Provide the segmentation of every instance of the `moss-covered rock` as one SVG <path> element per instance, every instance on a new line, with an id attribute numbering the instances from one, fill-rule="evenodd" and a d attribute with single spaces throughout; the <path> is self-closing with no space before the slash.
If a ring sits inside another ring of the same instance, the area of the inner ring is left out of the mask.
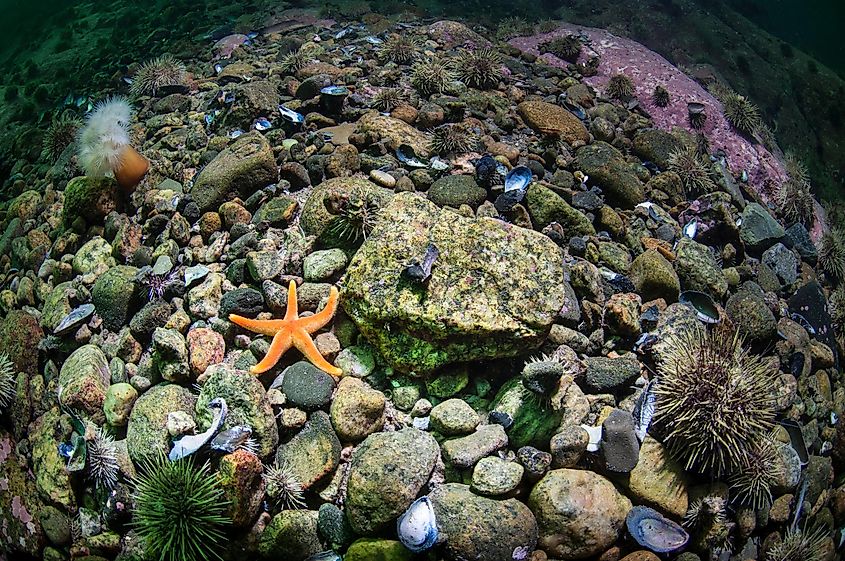
<path id="1" fill-rule="evenodd" d="M 14 364 L 17 371 L 33 375 L 39 372 L 38 358 L 38 346 L 44 334 L 37 320 L 31 315 L 21 310 L 11 310 L 3 321 L 0 330 L 0 349 L 7 354 Z"/>
<path id="2" fill-rule="evenodd" d="M 58 407 L 53 407 L 33 422 L 30 428 L 29 438 L 35 483 L 39 492 L 44 499 L 54 504 L 62 505 L 67 511 L 71 511 L 76 505 L 76 499 L 71 486 L 70 475 L 66 468 L 66 460 L 59 455 L 58 444 L 70 440 L 71 428 L 69 421 L 63 417 Z"/>
<path id="3" fill-rule="evenodd" d="M 135 311 L 139 308 L 141 303 L 138 295 L 137 284 L 133 281 L 138 270 L 132 266 L 120 265 L 111 268 L 98 278 L 92 290 L 92 300 L 98 314 L 109 329 L 116 331 L 128 323 Z"/>
<path id="4" fill-rule="evenodd" d="M 96 178 L 83 176 L 74 178 L 68 183 L 64 191 L 64 201 L 62 211 L 62 221 L 65 226 L 70 226 L 77 217 L 81 217 L 91 224 L 100 223 L 111 211 L 121 211 L 123 204 L 118 185 L 114 179 L 109 177 Z"/>
<path id="5" fill-rule="evenodd" d="M 12 436 L 0 429 L 0 482 L 4 483 L 2 492 L 0 492 L 0 525 L 3 529 L 0 533 L 0 551 L 12 552 L 10 559 L 16 558 L 14 553 L 18 552 L 37 559 L 44 542 L 45 535 L 42 526 L 43 503 L 37 492 L 32 470 L 27 465 L 26 461 L 18 456 L 16 443 Z"/>
<path id="6" fill-rule="evenodd" d="M 42 327 L 52 332 L 59 324 L 63 318 L 73 310 L 70 304 L 70 297 L 75 291 L 72 283 L 69 281 L 57 285 L 48 293 L 43 308 L 40 323 Z"/>
<path id="7" fill-rule="evenodd" d="M 670 133 L 659 129 L 654 128 L 639 131 L 634 138 L 633 149 L 635 154 L 645 161 L 651 161 L 664 170 L 669 167 L 669 157 L 671 153 L 683 147 L 682 143 L 674 136 Z"/>
<path id="8" fill-rule="evenodd" d="M 362 535 L 372 535 L 384 529 L 408 508 L 430 476 L 439 456 L 439 446 L 432 436 L 415 428 L 405 428 L 400 431 L 390 433 L 384 432 L 371 435 L 355 449 L 350 465 L 347 489 L 346 512 L 353 530 Z"/>
<path id="9" fill-rule="evenodd" d="M 105 419 L 103 408 L 106 393 L 110 385 L 111 375 L 108 362 L 104 353 L 97 346 L 89 344 L 81 347 L 73 352 L 62 365 L 59 375 L 59 386 L 61 387 L 60 402 L 71 409 L 84 411 L 94 421 L 100 423 Z"/>
<path id="10" fill-rule="evenodd" d="M 513 449 L 517 449 L 523 446 L 533 446 L 540 449 L 546 449 L 550 439 L 556 432 L 563 415 L 563 411 L 557 411 L 546 405 L 545 400 L 532 392 L 524 388 L 521 379 L 515 377 L 504 384 L 492 403 L 491 410 L 507 415 L 513 421 L 506 429 L 510 444 Z"/>
<path id="11" fill-rule="evenodd" d="M 657 249 L 650 249 L 637 256 L 631 264 L 629 275 L 637 291 L 646 302 L 658 298 L 664 298 L 668 304 L 677 301 L 680 289 L 680 282 L 676 273 L 671 264 Z"/>
<path id="12" fill-rule="evenodd" d="M 285 465 L 289 474 L 302 485 L 303 489 L 308 489 L 324 477 L 334 472 L 339 464 L 341 449 L 341 444 L 333 428 L 328 414 L 322 411 L 315 411 L 310 417 L 301 430 L 289 441 L 278 448 L 276 454 L 276 465 Z"/>
<path id="13" fill-rule="evenodd" d="M 267 457 L 276 449 L 279 437 L 274 415 L 263 386 L 259 380 L 248 372 L 237 369 L 221 364 L 209 367 L 206 372 L 208 377 L 203 385 L 196 403 L 196 417 L 198 424 L 198 430 L 205 430 L 210 426 L 212 419 L 212 411 L 207 407 L 211 400 L 220 397 L 226 401 L 228 408 L 228 414 L 222 426 L 222 430 L 241 425 L 249 426 L 252 430 L 252 438 L 258 443 L 258 456 Z"/>
<path id="14" fill-rule="evenodd" d="M 219 485 L 223 492 L 223 496 L 227 505 L 227 516 L 236 527 L 246 527 L 256 518 L 261 508 L 265 492 L 265 483 L 263 477 L 263 466 L 260 459 L 255 455 L 245 450 L 238 450 L 221 458 L 218 474 L 219 478 Z"/>
<path id="15" fill-rule="evenodd" d="M 105 272 L 110 268 L 115 266 L 116 262 L 112 255 L 112 247 L 106 240 L 98 236 L 97 235 L 81 246 L 74 256 L 72 263 L 74 273 L 85 275 L 89 274 L 100 275 Z"/>
<path id="16" fill-rule="evenodd" d="M 278 180 L 278 171 L 272 149 L 268 141 L 259 132 L 255 131 L 241 136 L 230 146 L 219 153 L 200 173 L 191 191 L 194 202 L 198 205 L 201 211 L 215 210 L 228 194 L 233 193 L 245 199 L 257 190 L 274 183 Z"/>
<path id="17" fill-rule="evenodd" d="M 457 208 L 464 204 L 468 205 L 474 209 L 484 202 L 487 196 L 487 192 L 484 188 L 480 187 L 473 177 L 466 175 L 448 175 L 435 181 L 428 190 L 427 195 L 431 201 L 439 206 L 448 206 Z"/>
<path id="18" fill-rule="evenodd" d="M 531 100 L 520 103 L 517 107 L 518 113 L 529 127 L 542 134 L 558 137 L 562 140 L 570 144 L 578 142 L 585 143 L 589 141 L 589 133 L 581 121 L 574 115 L 561 106 L 539 100 Z"/>
<path id="19" fill-rule="evenodd" d="M 592 224 L 584 214 L 571 206 L 560 196 L 550 189 L 538 183 L 532 183 L 527 190 L 524 202 L 535 228 L 541 229 L 553 222 L 559 223 L 567 236 L 592 235 L 596 234 Z"/>
<path id="20" fill-rule="evenodd" d="M 265 559 L 284 561 L 303 561 L 311 556 L 324 550 L 319 537 L 317 527 L 318 511 L 298 510 L 284 510 L 275 516 L 260 535 L 259 540 L 259 554 Z"/>
<path id="21" fill-rule="evenodd" d="M 376 538 L 360 538 L 351 544 L 344 556 L 344 561 L 412 561 L 415 555 L 398 541 Z"/>
<path id="22" fill-rule="evenodd" d="M 380 114 L 373 110 L 361 117 L 357 124 L 356 132 L 364 134 L 370 134 L 385 141 L 388 146 L 394 150 L 404 143 L 410 145 L 418 156 L 426 158 L 430 156 L 430 143 L 426 134 L 405 122 L 398 119 Z"/>
<path id="23" fill-rule="evenodd" d="M 127 427 L 127 435 L 126 440 L 130 458 L 137 464 L 149 459 L 155 455 L 166 455 L 170 449 L 170 437 L 167 430 L 167 418 L 169 413 L 179 411 L 183 412 L 193 417 L 195 407 L 197 399 L 189 390 L 180 386 L 171 384 L 155 386 L 139 397 L 132 410 Z"/>
<path id="24" fill-rule="evenodd" d="M 630 165 L 616 148 L 604 142 L 596 142 L 577 150 L 573 166 L 589 176 L 591 180 L 601 187 L 609 203 L 622 208 L 631 208 L 643 201 L 645 197 L 642 184 Z"/>
<path id="25" fill-rule="evenodd" d="M 559 249 L 550 239 L 536 232 L 512 226 L 490 218 L 470 219 L 437 207 L 420 196 L 410 193 L 400 193 L 384 208 L 377 226 L 355 255 L 348 268 L 341 301 L 346 312 L 355 322 L 361 332 L 396 370 L 424 375 L 449 363 L 518 355 L 536 347 L 543 341 L 565 299 L 563 266 Z M 439 252 L 429 280 L 424 284 L 408 282 L 401 273 L 412 258 L 423 259 L 429 244 L 434 244 Z"/>
<path id="26" fill-rule="evenodd" d="M 728 288 L 727 281 L 713 254 L 708 247 L 684 236 L 678 243 L 676 251 L 677 256 L 674 265 L 682 286 L 686 290 L 693 290 L 707 293 L 719 300 L 724 296 Z"/>

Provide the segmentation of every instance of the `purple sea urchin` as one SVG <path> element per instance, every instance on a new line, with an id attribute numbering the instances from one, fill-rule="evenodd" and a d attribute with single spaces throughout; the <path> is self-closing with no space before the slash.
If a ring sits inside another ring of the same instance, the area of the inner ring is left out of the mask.
<path id="1" fill-rule="evenodd" d="M 621 100 L 626 100 L 634 96 L 635 90 L 634 84 L 630 77 L 623 74 L 616 74 L 610 78 L 607 84 L 605 92 L 610 98 Z"/>
<path id="2" fill-rule="evenodd" d="M 717 188 L 711 176 L 709 162 L 693 148 L 685 147 L 671 152 L 668 159 L 668 170 L 676 173 L 680 176 L 682 185 L 688 195 L 695 196 L 708 193 L 713 191 Z"/>
<path id="3" fill-rule="evenodd" d="M 79 129 L 82 127 L 83 121 L 71 113 L 64 113 L 52 121 L 45 134 L 43 141 L 43 147 L 42 154 L 51 162 L 55 162 L 62 154 L 76 139 Z"/>
<path id="4" fill-rule="evenodd" d="M 270 466 L 265 466 L 265 472 L 263 476 L 266 486 L 266 492 L 275 507 L 281 510 L 296 510 L 306 508 L 304 497 L 303 487 L 285 464 L 279 465 L 275 464 Z"/>
<path id="5" fill-rule="evenodd" d="M 466 86 L 482 89 L 488 89 L 496 86 L 503 75 L 501 67 L 502 63 L 501 57 L 495 50 L 487 48 L 472 50 L 463 49 L 456 58 L 454 65 L 456 75 Z"/>
<path id="6" fill-rule="evenodd" d="M 771 393 L 776 373 L 767 362 L 745 350 L 739 337 L 723 328 L 706 331 L 696 328 L 667 337 L 658 370 L 660 382 L 655 389 L 656 399 L 655 423 L 665 435 L 664 445 L 690 469 L 720 475 L 739 465 L 752 445 L 772 429 L 776 402 Z"/>
<path id="7" fill-rule="evenodd" d="M 167 54 L 142 64 L 135 74 L 130 89 L 131 93 L 136 96 L 148 95 L 155 96 L 163 88 L 169 86 L 184 86 L 187 82 L 187 73 L 185 65 L 171 55 Z"/>

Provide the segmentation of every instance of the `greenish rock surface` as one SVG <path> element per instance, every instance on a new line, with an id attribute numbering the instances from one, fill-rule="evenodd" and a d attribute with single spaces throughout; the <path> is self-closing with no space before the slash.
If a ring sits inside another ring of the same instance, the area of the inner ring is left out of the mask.
<path id="1" fill-rule="evenodd" d="M 442 454 L 444 462 L 458 469 L 472 468 L 482 458 L 504 448 L 508 445 L 508 437 L 503 427 L 499 424 L 481 425 L 474 433 L 466 436 L 445 441 L 442 445 Z"/>
<path id="2" fill-rule="evenodd" d="M 549 440 L 556 431 L 563 415 L 562 410 L 555 410 L 546 405 L 547 400 L 526 389 L 519 378 L 514 378 L 504 384 L 494 399 L 491 407 L 491 411 L 507 415 L 507 418 L 512 419 L 512 423 L 505 429 L 512 448 L 517 449 L 523 446 L 532 446 L 542 449 L 547 448 Z"/>
<path id="3" fill-rule="evenodd" d="M 137 390 L 131 385 L 127 383 L 118 383 L 110 385 L 106 393 L 103 408 L 106 420 L 109 425 L 117 427 L 124 426 L 128 423 L 130 413 L 138 396 Z"/>
<path id="4" fill-rule="evenodd" d="M 317 526 L 318 515 L 317 511 L 302 510 L 284 510 L 273 517 L 271 521 L 259 536 L 258 550 L 261 557 L 265 559 L 284 561 L 303 561 L 311 556 L 324 550 L 318 535 Z"/>
<path id="5" fill-rule="evenodd" d="M 152 343 L 153 350 L 152 359 L 154 368 L 166 382 L 185 383 L 190 379 L 190 369 L 187 345 L 185 339 L 180 332 L 174 329 L 167 329 L 158 326 L 153 332 Z"/>
<path id="6" fill-rule="evenodd" d="M 228 414 L 222 426 L 221 431 L 239 425 L 249 426 L 252 430 L 252 437 L 258 445 L 258 456 L 267 458 L 276 448 L 279 438 L 275 417 L 263 386 L 259 380 L 247 371 L 238 370 L 223 364 L 211 365 L 206 371 L 207 377 L 200 391 L 196 404 L 196 418 L 198 425 L 198 431 L 204 431 L 211 425 L 212 412 L 207 405 L 215 398 L 224 398 L 228 407 Z"/>
<path id="7" fill-rule="evenodd" d="M 116 331 L 128 323 L 133 313 L 140 305 L 138 294 L 137 285 L 134 281 L 137 269 L 130 266 L 120 265 L 111 268 L 98 278 L 92 290 L 92 300 L 98 314 L 109 329 Z"/>
<path id="8" fill-rule="evenodd" d="M 15 559 L 15 553 L 20 553 L 33 558 L 38 558 L 45 541 L 45 534 L 64 543 L 70 539 L 69 527 L 59 529 L 62 513 L 54 507 L 44 506 L 36 487 L 36 478 L 44 477 L 43 485 L 49 485 L 49 478 L 45 475 L 33 474 L 33 466 L 18 456 L 17 445 L 12 435 L 0 429 L 0 481 L 4 482 L 3 489 L 0 493 L 0 521 L 3 531 L 0 541 L 0 550 L 10 554 L 8 559 Z M 45 449 L 42 454 L 50 454 L 49 459 L 42 455 L 38 462 L 50 464 L 56 462 L 57 454 Z M 57 498 L 66 499 L 62 496 L 66 489 L 59 487 L 56 491 Z M 64 466 L 60 458 L 56 465 L 63 471 Z M 51 474 L 57 477 L 61 475 L 58 470 Z M 34 437 L 36 433 L 31 433 L 30 438 Z M 55 452 L 56 448 L 54 440 L 53 447 Z M 68 476 L 64 473 L 65 481 Z"/>
<path id="9" fill-rule="evenodd" d="M 91 224 L 100 223 L 110 212 L 122 209 L 122 203 L 119 191 L 119 187 L 113 178 L 105 177 L 99 178 L 80 176 L 69 181 L 64 191 L 64 198 L 62 210 L 62 221 L 65 226 L 70 226 L 77 217 L 81 217 Z"/>
<path id="10" fill-rule="evenodd" d="M 340 198 L 347 198 L 351 201 L 366 201 L 376 208 L 380 208 L 387 204 L 393 196 L 392 192 L 375 184 L 364 178 L 358 177 L 344 177 L 330 179 L 321 183 L 312 190 L 305 202 L 300 217 L 300 223 L 305 234 L 316 236 L 322 245 L 328 247 L 345 247 L 347 242 L 326 229 L 333 224 L 337 216 L 329 212 L 327 205 L 330 201 Z"/>
<path id="11" fill-rule="evenodd" d="M 333 428 L 328 414 L 322 411 L 315 411 L 310 417 L 300 431 L 288 442 L 279 446 L 276 455 L 276 465 L 285 465 L 294 479 L 298 481 L 304 489 L 308 489 L 324 477 L 334 472 L 340 461 L 341 445 Z"/>
<path id="12" fill-rule="evenodd" d="M 777 320 L 763 298 L 762 290 L 755 287 L 743 287 L 729 298 L 725 306 L 725 312 L 734 323 L 739 334 L 750 344 L 754 345 L 770 343 L 775 337 L 777 333 Z"/>
<path id="13" fill-rule="evenodd" d="M 490 218 L 470 219 L 439 208 L 420 196 L 410 193 L 400 193 L 382 211 L 379 223 L 354 257 L 348 268 L 341 301 L 346 312 L 355 322 L 363 335 L 375 346 L 394 369 L 423 376 L 449 363 L 512 356 L 524 353 L 543 341 L 564 301 L 563 266 L 558 247 L 548 238 L 537 232 L 512 226 Z M 407 282 L 400 274 L 411 256 L 423 257 L 430 242 L 438 248 L 439 254 L 430 279 L 423 285 Z"/>
<path id="14" fill-rule="evenodd" d="M 748 250 L 756 254 L 761 253 L 782 239 L 786 232 L 773 216 L 763 207 L 757 203 L 749 203 L 742 212 L 740 228 L 740 238 L 745 244 Z"/>
<path id="15" fill-rule="evenodd" d="M 374 371 L 376 363 L 376 359 L 374 351 L 371 346 L 365 343 L 360 345 L 352 345 L 341 350 L 338 354 L 335 360 L 335 365 L 342 370 L 344 376 L 353 376 L 359 378 L 364 378 L 370 375 Z"/>
<path id="16" fill-rule="evenodd" d="M 110 268 L 114 268 L 116 263 L 112 255 L 112 249 L 110 244 L 103 237 L 96 236 L 84 244 L 76 253 L 72 261 L 73 271 L 79 274 L 98 273 L 104 272 Z"/>
<path id="17" fill-rule="evenodd" d="M 129 455 L 135 465 L 151 459 L 156 455 L 165 455 L 169 453 L 171 446 L 170 437 L 167 430 L 168 413 L 180 411 L 193 418 L 197 398 L 187 389 L 174 384 L 164 384 L 153 387 L 140 396 L 132 409 L 128 422 L 126 439 Z"/>
<path id="18" fill-rule="evenodd" d="M 48 293 L 43 308 L 40 323 L 42 327 L 51 332 L 55 330 L 64 317 L 72 311 L 70 303 L 70 295 L 75 293 L 72 282 L 68 281 L 57 285 Z"/>
<path id="19" fill-rule="evenodd" d="M 454 436 L 468 434 L 474 431 L 479 422 L 479 416 L 470 405 L 461 399 L 453 398 L 442 402 L 433 407 L 430 413 L 430 418 L 431 428 L 435 431 L 445 436 Z"/>
<path id="20" fill-rule="evenodd" d="M 382 429 L 385 421 L 386 398 L 382 392 L 369 387 L 365 382 L 350 376 L 345 376 L 340 382 L 330 407 L 330 418 L 340 440 L 344 442 L 357 442 Z"/>
<path id="21" fill-rule="evenodd" d="M 71 485 L 70 474 L 66 469 L 67 461 L 58 453 L 58 443 L 69 441 L 71 433 L 71 426 L 67 419 L 63 419 L 59 407 L 54 407 L 42 415 L 30 425 L 29 438 L 33 473 L 35 474 L 35 485 L 42 498 L 51 503 L 62 506 L 69 511 L 76 507 L 76 499 Z"/>
<path id="22" fill-rule="evenodd" d="M 328 548 L 338 551 L 345 550 L 356 537 L 349 524 L 348 520 L 344 511 L 337 506 L 331 503 L 323 503 L 318 510 L 318 529 Z"/>
<path id="23" fill-rule="evenodd" d="M 64 362 L 59 374 L 59 385 L 61 389 L 60 402 L 67 407 L 84 411 L 96 422 L 101 422 L 104 418 L 103 405 L 107 391 L 110 385 L 111 375 L 107 358 L 98 346 L 89 344 L 81 347 L 74 351 Z"/>
<path id="24" fill-rule="evenodd" d="M 268 141 L 258 131 L 241 135 L 233 144 L 222 151 L 201 171 L 191 191 L 192 198 L 202 211 L 214 210 L 232 192 L 246 200 L 253 192 L 278 181 L 278 171 L 272 149 Z"/>
<path id="25" fill-rule="evenodd" d="M 689 502 L 688 497 L 687 477 L 681 464 L 672 458 L 660 442 L 647 435 L 641 445 L 637 464 L 630 473 L 612 478 L 627 489 L 627 495 L 639 503 L 651 506 L 678 519 L 683 518 L 687 512 Z"/>
<path id="26" fill-rule="evenodd" d="M 586 357 L 587 371 L 585 377 L 585 383 L 591 389 L 599 393 L 610 391 L 625 384 L 633 382 L 640 374 L 640 363 L 634 355 L 629 354 L 618 358 L 598 357 Z"/>
<path id="27" fill-rule="evenodd" d="M 613 484 L 602 476 L 588 470 L 558 469 L 549 472 L 535 485 L 528 498 L 528 505 L 536 517 L 539 533 L 539 547 L 547 553 L 549 557 L 568 560 L 591 558 L 598 555 L 614 544 L 624 532 L 626 517 L 632 506 L 631 501 L 617 491 Z"/>
<path id="28" fill-rule="evenodd" d="M 573 166 L 589 176 L 591 180 L 600 186 L 609 204 L 623 208 L 631 208 L 645 200 L 643 185 L 629 163 L 624 158 L 621 152 L 609 144 L 600 141 L 578 148 Z"/>
<path id="29" fill-rule="evenodd" d="M 377 533 L 394 523 L 396 518 L 404 512 L 417 496 L 423 485 L 428 481 L 439 455 L 439 446 L 433 436 L 414 428 L 405 428 L 399 431 L 378 433 L 368 436 L 354 451 L 350 464 L 347 488 L 346 510 L 351 526 L 356 533 L 366 536 Z"/>
<path id="30" fill-rule="evenodd" d="M 428 199 L 438 206 L 448 206 L 456 208 L 464 204 L 468 205 L 474 209 L 478 207 L 487 198 L 487 191 L 478 185 L 473 177 L 466 175 L 448 175 L 437 180 L 432 184 L 427 193 Z"/>
<path id="31" fill-rule="evenodd" d="M 497 500 L 479 496 L 471 492 L 469 486 L 456 483 L 448 483 L 437 487 L 429 495 L 439 530 L 448 538 L 442 548 L 447 559 L 471 559 L 479 561 L 490 561 L 513 560 L 515 551 L 532 552 L 537 543 L 537 523 L 533 514 L 525 504 L 515 499 Z"/>
<path id="32" fill-rule="evenodd" d="M 415 557 L 413 553 L 402 545 L 399 541 L 376 538 L 360 538 L 351 544 L 344 557 L 344 561 L 412 561 Z"/>
<path id="33" fill-rule="evenodd" d="M 298 203 L 290 197 L 284 196 L 279 196 L 271 199 L 261 205 L 252 218 L 252 222 L 257 224 L 265 222 L 278 227 L 287 225 L 294 216 L 298 207 Z"/>
<path id="34" fill-rule="evenodd" d="M 497 457 L 492 456 L 483 458 L 474 466 L 472 477 L 472 490 L 481 495 L 494 496 L 503 495 L 512 491 L 519 485 L 525 470 L 520 463 L 508 461 Z"/>
<path id="35" fill-rule="evenodd" d="M 595 235 L 595 229 L 587 217 L 583 213 L 569 205 L 562 197 L 550 189 L 538 183 L 532 183 L 526 191 L 524 203 L 535 228 L 541 229 L 553 222 L 559 223 L 567 236 L 586 235 Z"/>
<path id="36" fill-rule="evenodd" d="M 631 265 L 631 258 L 629 250 L 622 244 L 615 242 L 609 242 L 601 241 L 598 243 L 599 259 L 611 269 L 616 272 L 622 274 L 627 274 Z"/>
<path id="37" fill-rule="evenodd" d="M 306 282 L 321 282 L 328 281 L 335 278 L 341 274 L 348 263 L 348 259 L 344 251 L 337 248 L 325 250 L 319 250 L 309 254 L 303 259 L 303 277 Z"/>
<path id="38" fill-rule="evenodd" d="M 708 247 L 689 238 L 683 236 L 677 245 L 674 266 L 684 290 L 691 290 L 708 293 L 718 301 L 724 296 L 728 288 L 727 281 L 713 254 Z"/>
<path id="39" fill-rule="evenodd" d="M 317 409 L 329 403 L 336 386 L 335 380 L 332 376 L 306 361 L 299 361 L 286 368 L 280 376 L 284 376 L 280 388 L 290 403 L 308 410 Z"/>
<path id="40" fill-rule="evenodd" d="M 635 258 L 630 266 L 629 277 L 637 291 L 641 295 L 644 302 L 655 299 L 662 298 L 668 303 L 676 302 L 680 291 L 680 282 L 677 274 L 669 261 L 658 251 L 650 248 Z"/>
<path id="41" fill-rule="evenodd" d="M 633 145 L 633 152 L 644 161 L 651 161 L 664 171 L 669 167 L 669 157 L 674 151 L 684 148 L 682 144 L 675 136 L 668 132 L 656 128 L 643 130 L 635 134 Z"/>
<path id="42" fill-rule="evenodd" d="M 24 372 L 30 375 L 36 375 L 39 371 L 38 356 L 38 346 L 44 334 L 37 320 L 31 315 L 21 310 L 10 310 L 0 326 L 0 349 L 8 354 L 18 372 Z"/>

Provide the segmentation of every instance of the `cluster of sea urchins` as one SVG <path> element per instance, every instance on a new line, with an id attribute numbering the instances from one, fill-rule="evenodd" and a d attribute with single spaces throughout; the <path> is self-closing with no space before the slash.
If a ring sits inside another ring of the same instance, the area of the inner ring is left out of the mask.
<path id="1" fill-rule="evenodd" d="M 693 328 L 668 336 L 664 343 L 658 369 L 659 382 L 656 386 L 655 423 L 664 436 L 664 443 L 686 468 L 719 476 L 742 465 L 753 445 L 772 431 L 775 412 L 775 401 L 771 393 L 777 373 L 767 362 L 745 350 L 739 336 L 722 327 L 708 331 L 701 328 Z"/>

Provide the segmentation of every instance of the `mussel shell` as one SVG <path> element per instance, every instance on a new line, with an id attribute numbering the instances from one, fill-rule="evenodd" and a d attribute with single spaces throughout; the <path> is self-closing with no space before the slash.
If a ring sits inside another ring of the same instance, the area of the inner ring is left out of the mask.
<path id="1" fill-rule="evenodd" d="M 690 115 L 701 114 L 705 112 L 706 107 L 703 103 L 695 102 L 688 102 L 688 111 Z"/>
<path id="2" fill-rule="evenodd" d="M 415 553 L 420 553 L 429 549 L 436 544 L 439 532 L 437 528 L 434 509 L 428 497 L 421 497 L 412 503 L 408 509 L 400 517 L 397 521 L 397 533 L 399 540 L 406 548 Z"/>
<path id="3" fill-rule="evenodd" d="M 321 94 L 329 96 L 346 96 L 349 94 L 349 90 L 343 86 L 335 86 L 333 85 L 322 88 L 320 91 Z"/>
<path id="4" fill-rule="evenodd" d="M 305 561 L 342 561 L 342 557 L 332 550 L 327 550 L 313 555 L 307 558 Z"/>
<path id="5" fill-rule="evenodd" d="M 95 312 L 95 304 L 87 303 L 76 308 L 63 318 L 56 327 L 54 331 L 54 335 L 61 335 L 72 330 L 80 325 L 90 317 Z"/>
<path id="6" fill-rule="evenodd" d="M 422 161 L 416 154 L 413 148 L 407 144 L 401 144 L 396 150 L 396 156 L 399 161 L 408 166 L 411 167 L 423 168 L 428 166 L 428 164 Z"/>
<path id="7" fill-rule="evenodd" d="M 809 463 L 809 454 L 801 425 L 795 421 L 786 419 L 779 421 L 779 423 L 786 431 L 790 438 L 790 444 L 797 453 L 799 457 L 802 467 L 805 466 Z"/>
<path id="8" fill-rule="evenodd" d="M 679 303 L 692 307 L 696 312 L 697 318 L 704 323 L 714 324 L 720 322 L 720 316 L 718 308 L 710 296 L 702 292 L 689 290 L 680 293 L 679 298 Z"/>
<path id="9" fill-rule="evenodd" d="M 642 506 L 635 506 L 629 512 L 626 519 L 627 530 L 638 544 L 657 553 L 667 553 L 676 551 L 685 546 L 690 538 L 687 532 L 678 524 L 664 517 L 654 509 Z"/>
<path id="10" fill-rule="evenodd" d="M 211 440 L 210 447 L 215 450 L 222 452 L 231 453 L 238 449 L 242 445 L 252 436 L 252 430 L 249 426 L 239 425 L 230 428 L 219 433 Z"/>
<path id="11" fill-rule="evenodd" d="M 494 206 L 499 213 L 509 212 L 515 206 L 522 201 L 525 195 L 525 190 L 513 190 L 511 191 L 507 191 L 498 196 L 494 202 Z"/>
<path id="12" fill-rule="evenodd" d="M 533 174 L 529 168 L 525 166 L 517 166 L 508 173 L 505 179 L 505 192 L 516 190 L 524 191 L 530 183 L 533 177 Z"/>

